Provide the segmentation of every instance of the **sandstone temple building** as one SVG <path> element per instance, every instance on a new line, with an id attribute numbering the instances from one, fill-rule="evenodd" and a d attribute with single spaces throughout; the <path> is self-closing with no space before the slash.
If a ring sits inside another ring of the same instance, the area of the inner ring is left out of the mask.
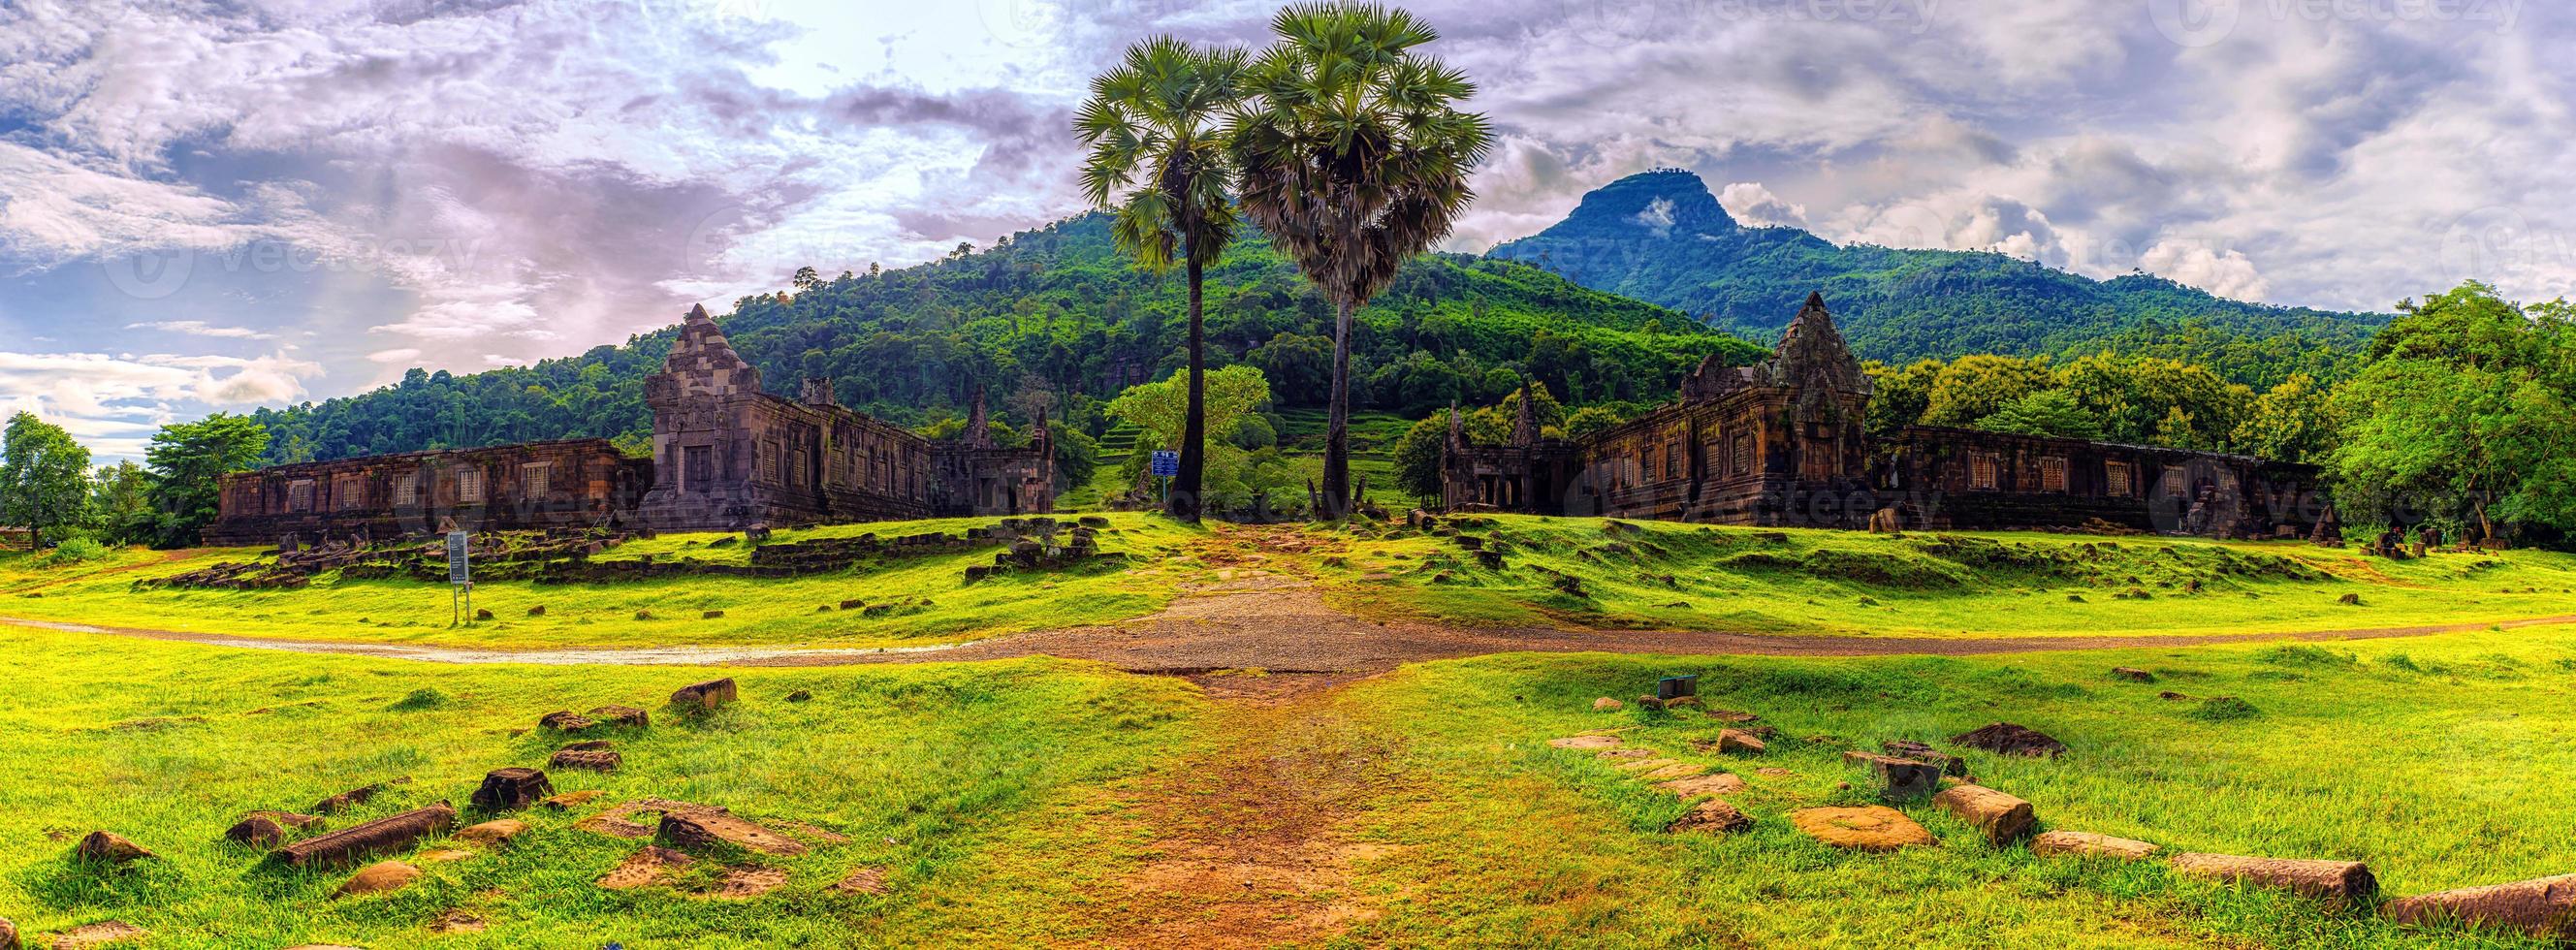
<path id="1" fill-rule="evenodd" d="M 223 477 L 218 518 L 203 533 L 207 544 L 260 544 L 294 534 L 309 540 L 353 537 L 387 538 L 430 532 L 449 522 L 468 531 L 595 527 L 662 530 L 708 530 L 965 515 L 1012 515 L 1053 510 L 1053 442 L 1040 415 L 1028 448 L 1007 448 L 992 442 L 980 392 L 964 434 L 955 442 L 936 442 L 837 404 L 829 380 L 807 379 L 795 400 L 764 392 L 759 370 L 739 356 L 701 306 L 688 313 L 662 372 L 646 379 L 646 401 L 654 416 L 651 458 L 627 459 L 605 439 L 584 439 L 412 453 L 280 466 Z"/>
<path id="2" fill-rule="evenodd" d="M 1620 426 L 1576 441 L 1543 436 L 1527 397 L 1508 445 L 1471 443 L 1453 407 L 1443 464 L 1447 508 L 1685 520 L 1734 525 L 1862 527 L 1893 520 L 1892 528 L 2063 528 L 2102 523 L 2141 530 L 2241 537 L 2306 536 L 2326 512 L 2315 468 L 2238 455 L 1912 425 L 1884 439 L 1872 439 L 1863 426 L 1874 383 L 1839 335 L 1820 295 L 1812 295 L 1788 326 L 1772 358 L 1752 367 L 1729 367 L 1707 359 L 1683 382 L 1679 399 Z"/>

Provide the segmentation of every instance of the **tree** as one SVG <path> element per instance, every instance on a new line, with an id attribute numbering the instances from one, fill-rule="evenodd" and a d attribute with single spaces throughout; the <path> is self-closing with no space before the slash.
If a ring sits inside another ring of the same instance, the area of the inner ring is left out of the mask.
<path id="1" fill-rule="evenodd" d="M 2576 446 L 2565 434 L 2576 430 L 2576 312 L 2562 301 L 2522 308 L 2497 297 L 2491 287 L 2472 282 L 2426 300 L 2395 321 L 2373 342 L 2371 363 L 2332 395 L 2330 414 L 2346 420 L 2327 459 L 2340 503 L 2358 515 L 2402 523 L 2424 514 L 2475 526 L 2482 534 L 2495 535 L 2494 521 L 2576 531 Z"/>
<path id="2" fill-rule="evenodd" d="M 1109 403 L 1107 412 L 1144 430 L 1155 447 L 1172 445 L 1186 436 L 1189 425 L 1190 394 L 1184 378 L 1177 374 L 1160 381 L 1130 387 Z M 1260 371 L 1248 365 L 1237 364 L 1204 374 L 1200 401 L 1201 424 L 1215 430 L 1232 431 L 1240 417 L 1271 399 L 1271 389 Z"/>
<path id="3" fill-rule="evenodd" d="M 254 419 L 219 412 L 197 422 L 165 424 L 152 438 L 146 450 L 146 463 L 155 478 L 150 497 L 159 514 L 158 544 L 167 548 L 197 544 L 199 531 L 219 514 L 219 480 L 222 475 L 248 470 L 258 464 L 269 443 L 269 432 Z"/>
<path id="4" fill-rule="evenodd" d="M 1271 22 L 1278 41 L 1253 64 L 1245 88 L 1253 97 L 1229 130 L 1244 211 L 1337 308 L 1333 368 L 1321 494 L 1325 517 L 1340 518 L 1349 511 L 1348 432 L 1353 324 L 1356 310 L 1391 282 L 1402 263 L 1445 237 L 1473 197 L 1467 176 L 1491 148 L 1492 136 L 1484 116 L 1455 108 L 1475 91 L 1464 75 L 1413 49 L 1437 39 L 1435 30 L 1405 11 L 1370 5 L 1311 3 L 1286 7 Z"/>
<path id="5" fill-rule="evenodd" d="M 810 291 L 821 285 L 822 281 L 818 271 L 813 267 L 809 265 L 799 268 L 793 275 L 791 279 L 792 286 L 800 293 Z"/>
<path id="6" fill-rule="evenodd" d="M 1935 426 L 1975 427 L 1988 416 L 2033 392 L 2054 387 L 2057 381 L 2044 360 L 1982 354 L 1962 357 L 1940 368 L 1932 380 L 1925 401 L 1922 423 Z"/>
<path id="7" fill-rule="evenodd" d="M 1090 150 L 1080 175 L 1090 203 L 1113 213 L 1115 241 L 1149 270 L 1166 270 L 1177 260 L 1185 267 L 1188 288 L 1187 401 L 1178 477 L 1167 499 L 1167 514 L 1185 522 L 1199 521 L 1204 483 L 1207 426 L 1204 407 L 1203 267 L 1219 259 L 1238 222 L 1231 197 L 1225 121 L 1238 102 L 1246 57 L 1239 49 L 1200 49 L 1172 37 L 1158 36 L 1130 46 L 1120 64 L 1092 80 L 1092 97 L 1075 117 L 1075 129 Z"/>
<path id="8" fill-rule="evenodd" d="M 0 521 L 13 521 L 29 530 L 31 549 L 42 549 L 47 530 L 83 523 L 88 499 L 89 452 L 64 430 L 24 411 L 14 414 L 0 433 Z"/>
<path id="9" fill-rule="evenodd" d="M 2247 416 L 2237 425 L 2232 442 L 2239 450 L 2266 458 L 2301 463 L 2325 455 L 2334 425 L 2329 417 L 2328 396 L 2309 375 L 2299 372 L 2255 400 Z"/>
<path id="10" fill-rule="evenodd" d="M 158 520 L 150 498 L 151 481 L 145 469 L 131 459 L 97 469 L 91 484 L 90 503 L 95 523 L 107 542 L 119 545 L 147 543 L 155 536 Z"/>
<path id="11" fill-rule="evenodd" d="M 2091 440 L 2101 438 L 2102 430 L 2097 421 L 2078 404 L 2072 395 L 2062 390 L 2044 390 L 2025 395 L 1984 418 L 1976 426 L 1985 431 Z"/>

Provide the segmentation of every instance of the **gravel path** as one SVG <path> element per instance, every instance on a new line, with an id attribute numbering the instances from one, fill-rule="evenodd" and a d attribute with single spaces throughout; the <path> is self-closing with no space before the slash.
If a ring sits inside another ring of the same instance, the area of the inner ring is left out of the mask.
<path id="1" fill-rule="evenodd" d="M 1366 620 L 1329 607 L 1312 586 L 1291 577 L 1258 574 L 1186 594 L 1160 614 L 1112 625 L 1047 630 L 947 645 L 869 649 L 743 646 L 685 646 L 615 649 L 491 649 L 287 640 L 97 626 L 0 617 L 0 623 L 78 633 L 125 636 L 246 648 L 457 663 L 793 666 L 998 659 L 1042 654 L 1092 660 L 1134 672 L 1190 674 L 1233 669 L 1260 669 L 1278 673 L 1369 673 L 1415 661 L 1508 652 L 1603 652 L 1699 655 L 1825 656 L 1960 655 L 2209 645 L 2285 639 L 2315 641 L 2425 636 L 2486 629 L 2489 623 L 2216 635 L 2039 636 L 1960 638 L 1777 636 L 1709 632 L 1545 629 L 1469 629 L 1414 622 Z M 2576 622 L 2576 615 L 2505 621 L 2503 628 Z"/>

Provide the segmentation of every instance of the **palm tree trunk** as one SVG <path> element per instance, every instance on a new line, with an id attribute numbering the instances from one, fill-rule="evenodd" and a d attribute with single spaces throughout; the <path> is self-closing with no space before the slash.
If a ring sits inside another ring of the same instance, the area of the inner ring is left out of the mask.
<path id="1" fill-rule="evenodd" d="M 1320 514 L 1327 519 L 1340 520 L 1350 511 L 1347 445 L 1349 405 L 1349 370 L 1355 303 L 1345 299 L 1340 305 L 1337 317 L 1327 436 L 1323 465 L 1321 499 L 1324 509 Z"/>
<path id="2" fill-rule="evenodd" d="M 1184 429 L 1180 448 L 1179 467 L 1175 485 L 1167 500 L 1166 514 L 1180 521 L 1196 524 L 1200 519 L 1205 450 L 1202 268 L 1195 255 L 1184 253 L 1192 258 L 1186 265 L 1188 288 L 1188 379 Z"/>

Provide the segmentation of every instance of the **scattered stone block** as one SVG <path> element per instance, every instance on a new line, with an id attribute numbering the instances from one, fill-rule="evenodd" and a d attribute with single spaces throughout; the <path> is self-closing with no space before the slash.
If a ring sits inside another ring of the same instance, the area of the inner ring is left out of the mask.
<path id="1" fill-rule="evenodd" d="M 1549 740 L 1549 745 L 1556 748 L 1587 749 L 1609 748 L 1621 745 L 1622 740 L 1615 736 L 1605 735 L 1580 735 Z"/>
<path id="2" fill-rule="evenodd" d="M 545 773 L 536 769 L 517 767 L 507 767 L 490 771 L 470 800 L 474 806 L 485 811 L 508 811 L 522 809 L 553 795 L 554 791 Z"/>
<path id="3" fill-rule="evenodd" d="M 2106 857 L 2124 861 L 2137 861 L 2151 856 L 2161 848 L 2155 844 L 2093 833 L 2072 831 L 2050 831 L 2037 835 L 2029 846 L 2033 853 L 2042 856 Z"/>
<path id="4" fill-rule="evenodd" d="M 1905 801 L 1931 795 L 1940 789 L 1941 767 L 1913 760 L 1874 754 L 1856 750 L 1845 753 L 1844 760 L 1869 766 L 1878 782 L 1880 796 L 1888 800 Z"/>
<path id="5" fill-rule="evenodd" d="M 1929 832 L 1899 811 L 1882 806 L 1814 808 L 1791 813 L 1791 823 L 1796 830 L 1830 846 L 1852 850 L 1873 851 L 1893 851 L 1904 847 L 1933 845 L 1936 841 Z"/>
<path id="6" fill-rule="evenodd" d="M 650 621 L 656 619 L 654 615 L 648 610 L 637 610 L 633 616 L 636 621 Z"/>
<path id="7" fill-rule="evenodd" d="M 1658 754 L 1655 750 L 1644 748 L 1612 748 L 1599 751 L 1595 753 L 1595 758 L 1606 760 L 1649 757 Z"/>
<path id="8" fill-rule="evenodd" d="M 2169 701 L 2179 701 L 2191 698 L 2185 694 L 2176 691 L 2166 690 L 2159 693 L 2158 698 Z"/>
<path id="9" fill-rule="evenodd" d="M 1708 798 L 1698 803 L 1668 826 L 1667 832 L 1699 831 L 1723 834 L 1739 832 L 1749 829 L 1753 823 L 1751 819 L 1729 804 L 1718 798 Z"/>
<path id="10" fill-rule="evenodd" d="M 2368 897 L 2376 891 L 2376 880 L 2362 862 L 2345 861 L 2265 858 L 2186 852 L 2172 857 L 2172 868 L 2184 874 L 2220 880 L 2284 888 L 2306 897 L 2344 903 Z"/>
<path id="11" fill-rule="evenodd" d="M 808 690 L 800 689 L 792 692 L 786 697 L 786 702 L 797 703 L 802 703 L 812 700 L 812 693 Z"/>
<path id="12" fill-rule="evenodd" d="M 1749 731 L 1736 729 L 1727 729 L 1720 732 L 1717 742 L 1717 749 L 1720 753 L 1727 754 L 1760 755 L 1768 751 L 1765 742 Z"/>
<path id="13" fill-rule="evenodd" d="M 2338 603 L 2344 605 L 2350 605 L 2357 606 L 2361 604 L 2361 599 L 2359 593 L 2344 593 L 2338 599 Z"/>
<path id="14" fill-rule="evenodd" d="M 649 726 L 649 714 L 644 710 L 634 707 L 619 705 L 606 705 L 590 710 L 587 716 L 596 724 L 620 727 L 645 728 Z"/>
<path id="15" fill-rule="evenodd" d="M 2576 873 L 2504 884 L 2464 888 L 2389 901 L 2381 907 L 2382 915 L 2403 924 L 2420 925 L 2455 923 L 2519 931 L 2537 937 L 2576 942 Z"/>
<path id="16" fill-rule="evenodd" d="M 21 950 L 21 940 L 16 926 L 10 921 L 4 918 L 0 918 L 0 950 Z"/>
<path id="17" fill-rule="evenodd" d="M 1611 766 L 1617 770 L 1629 773 L 1642 773 L 1657 770 L 1681 763 L 1677 760 L 1662 758 L 1648 758 L 1616 762 Z"/>
<path id="18" fill-rule="evenodd" d="M 579 733 L 591 729 L 597 725 L 592 719 L 567 711 L 556 711 L 543 715 L 538 722 L 539 728 L 566 733 Z"/>
<path id="19" fill-rule="evenodd" d="M 530 826 L 521 821 L 509 819 L 499 819 L 470 826 L 457 832 L 456 838 L 473 843 L 487 845 L 500 845 L 528 831 Z"/>
<path id="20" fill-rule="evenodd" d="M 476 933 L 484 931 L 487 927 L 487 921 L 461 910 L 451 910 L 440 915 L 430 923 L 429 931 L 439 934 Z"/>
<path id="21" fill-rule="evenodd" d="M 788 872 L 782 869 L 751 866 L 737 866 L 728 869 L 714 889 L 705 894 L 716 899 L 738 900 L 758 897 L 783 886 L 789 878 Z"/>
<path id="22" fill-rule="evenodd" d="M 1953 743 L 2006 756 L 2055 758 L 2067 751 L 2064 744 L 2042 733 L 2012 723 L 1995 723 L 1952 738 Z"/>
<path id="23" fill-rule="evenodd" d="M 541 802 L 542 806 L 552 810 L 563 811 L 595 800 L 603 794 L 600 790 L 590 789 L 558 794 Z"/>
<path id="24" fill-rule="evenodd" d="M 1624 704 L 1619 700 L 1605 696 L 1597 698 L 1592 704 L 1592 708 L 1596 711 L 1611 711 L 1623 708 Z"/>
<path id="25" fill-rule="evenodd" d="M 702 612 L 702 619 L 722 619 L 725 615 L 725 611 L 720 609 L 708 610 Z"/>
<path id="26" fill-rule="evenodd" d="M 365 803 L 394 784 L 408 783 L 408 777 L 388 782 L 379 782 L 346 791 L 321 800 L 310 811 L 317 815 L 328 815 L 340 813 Z"/>
<path id="27" fill-rule="evenodd" d="M 846 611 L 851 610 L 860 609 L 866 606 L 864 600 L 852 599 L 839 601 L 838 609 Z"/>
<path id="28" fill-rule="evenodd" d="M 455 810 L 444 802 L 281 846 L 271 854 L 274 858 L 294 867 L 336 866 L 352 863 L 365 856 L 408 848 L 422 839 L 445 832 L 454 824 Z"/>
<path id="29" fill-rule="evenodd" d="M 584 740 L 563 744 L 558 751 L 602 751 L 612 748 L 612 742 L 605 740 Z"/>
<path id="30" fill-rule="evenodd" d="M 1640 777 L 1645 781 L 1656 782 L 1708 774 L 1705 766 L 1688 763 L 1677 763 L 1660 768 L 1643 772 Z"/>
<path id="31" fill-rule="evenodd" d="M 110 920 L 75 927 L 55 935 L 49 946 L 55 950 L 79 950 L 141 940 L 150 934 L 145 929 L 117 920 Z"/>
<path id="32" fill-rule="evenodd" d="M 694 859 L 687 855 L 661 847 L 648 845 L 628 857 L 596 882 L 597 887 L 612 890 L 624 890 L 652 885 L 666 880 L 671 869 L 686 867 L 694 863 Z"/>
<path id="33" fill-rule="evenodd" d="M 1939 751 L 1924 743 L 1908 740 L 1889 740 L 1882 743 L 1882 751 L 1888 756 L 1913 760 L 1938 767 L 1946 775 L 1963 777 L 1966 773 L 1966 766 L 1963 760 Z"/>
<path id="34" fill-rule="evenodd" d="M 431 864 L 450 863 L 466 860 L 475 856 L 472 852 L 452 849 L 433 849 L 419 853 L 414 857 L 413 864 Z"/>
<path id="35" fill-rule="evenodd" d="M 732 815 L 720 809 L 709 809 L 700 811 L 664 812 L 655 837 L 662 844 L 683 849 L 706 847 L 723 844 L 775 855 L 787 856 L 805 853 L 804 845 L 758 824 Z"/>
<path id="36" fill-rule="evenodd" d="M 1659 782 L 1656 787 L 1685 800 L 1705 795 L 1723 795 L 1742 790 L 1747 785 L 1738 775 L 1718 773 L 1681 778 Z"/>
<path id="37" fill-rule="evenodd" d="M 881 895 L 887 891 L 886 883 L 887 869 L 873 866 L 855 869 L 839 881 L 830 886 L 830 890 L 841 893 L 850 894 Z"/>
<path id="38" fill-rule="evenodd" d="M 1933 796 L 1933 803 L 1965 821 L 1984 835 L 1990 843 L 2000 845 L 2016 841 L 2031 831 L 2035 824 L 2035 812 L 2031 803 L 2015 796 L 1974 784 L 1959 784 L 1942 790 Z"/>
<path id="39" fill-rule="evenodd" d="M 673 692 L 670 699 L 671 705 L 693 712 L 709 711 L 735 701 L 737 697 L 737 684 L 729 677 L 690 685 Z"/>
<path id="40" fill-rule="evenodd" d="M 546 607 L 543 605 L 534 605 L 529 608 L 527 612 L 527 616 L 534 617 L 541 617 L 546 615 Z"/>
<path id="41" fill-rule="evenodd" d="M 1756 768 L 1757 775 L 1767 778 L 1785 778 L 1792 777 L 1794 773 L 1785 768 L 1773 767 Z"/>
<path id="42" fill-rule="evenodd" d="M 548 768 L 592 771 L 606 773 L 614 772 L 622 763 L 622 755 L 614 751 L 596 750 L 567 750 L 555 752 L 548 762 Z"/>
<path id="43" fill-rule="evenodd" d="M 225 838 L 233 843 L 265 848 L 281 844 L 290 837 L 287 827 L 273 819 L 263 815 L 253 814 L 242 819 L 225 832 Z"/>
<path id="44" fill-rule="evenodd" d="M 2156 681 L 2154 674 L 2146 670 L 2127 667 L 2114 667 L 2111 674 L 2117 678 L 2144 683 L 2151 683 Z"/>
<path id="45" fill-rule="evenodd" d="M 388 892 L 401 889 L 416 881 L 421 875 L 420 871 L 410 864 L 395 860 L 387 860 L 363 868 L 342 884 L 335 894 L 338 898 Z"/>
<path id="46" fill-rule="evenodd" d="M 494 613 L 488 609 L 478 608 L 475 613 L 475 619 L 479 622 L 487 622 L 495 619 Z"/>
<path id="47" fill-rule="evenodd" d="M 1728 710 L 1710 710 L 1705 713 L 1710 718 L 1740 725 L 1759 721 L 1759 715 L 1748 712 Z"/>
<path id="48" fill-rule="evenodd" d="M 156 854 L 115 833 L 100 830 L 89 833 L 76 844 L 73 854 L 80 861 L 95 864 L 124 865 L 133 861 L 158 858 Z"/>

